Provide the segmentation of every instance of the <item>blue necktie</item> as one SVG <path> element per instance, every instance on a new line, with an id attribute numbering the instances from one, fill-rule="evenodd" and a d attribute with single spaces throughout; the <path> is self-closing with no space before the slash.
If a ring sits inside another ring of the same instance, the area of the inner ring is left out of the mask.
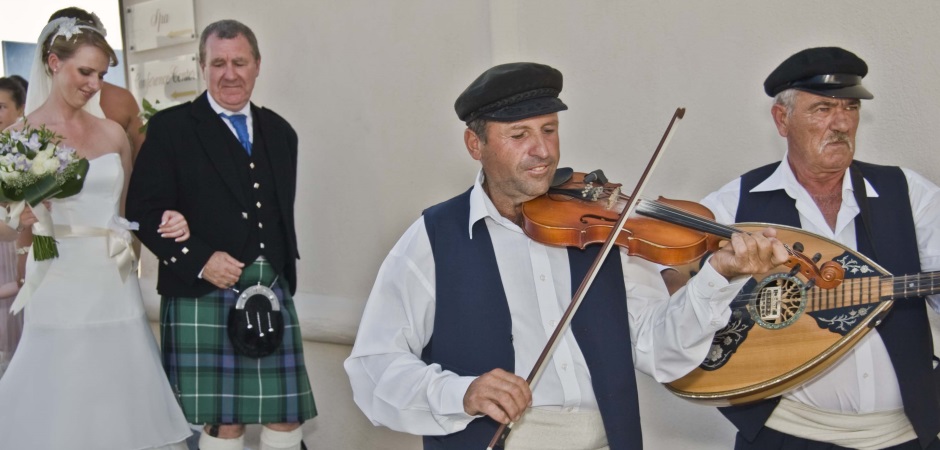
<path id="1" fill-rule="evenodd" d="M 221 116 L 229 120 L 235 129 L 239 141 L 249 155 L 251 155 L 251 142 L 250 140 L 246 122 L 247 118 L 244 114 L 239 114 L 227 115 L 224 113 L 220 113 Z"/>

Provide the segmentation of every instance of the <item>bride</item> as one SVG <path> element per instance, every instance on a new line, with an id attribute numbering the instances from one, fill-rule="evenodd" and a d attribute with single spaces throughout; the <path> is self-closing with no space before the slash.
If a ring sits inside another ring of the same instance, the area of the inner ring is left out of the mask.
<path id="1" fill-rule="evenodd" d="M 113 449 L 186 448 L 183 441 L 192 434 L 166 379 L 143 306 L 132 258 L 113 257 L 118 242 L 129 243 L 129 224 L 119 217 L 131 168 L 130 145 L 123 129 L 117 123 L 97 117 L 87 110 L 98 107 L 97 95 L 108 67 L 116 64 L 116 55 L 94 24 L 61 17 L 48 23 L 40 36 L 29 87 L 26 124 L 36 129 L 42 124 L 64 138 L 60 145 L 72 147 L 90 163 L 82 191 L 71 197 L 48 201 L 60 257 L 36 262 L 29 256 L 26 281 L 16 304 L 25 304 L 25 326 L 20 345 L 0 384 L 0 449 Z M 184 217 L 167 210 L 161 231 L 165 237 L 183 241 L 190 236 Z M 19 220 L 28 229 L 37 219 L 28 207 Z"/>

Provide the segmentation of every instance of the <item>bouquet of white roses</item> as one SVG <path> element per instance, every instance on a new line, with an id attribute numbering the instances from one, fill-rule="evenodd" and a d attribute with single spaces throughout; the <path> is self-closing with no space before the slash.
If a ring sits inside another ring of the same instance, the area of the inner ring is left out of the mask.
<path id="1" fill-rule="evenodd" d="M 0 209 L 0 216 L 12 227 L 17 228 L 20 214 L 27 205 L 33 209 L 39 221 L 33 227 L 33 253 L 36 260 L 52 259 L 59 255 L 52 231 L 51 215 L 41 202 L 51 198 L 65 198 L 76 194 L 81 191 L 89 165 L 86 159 L 78 156 L 75 149 L 60 145 L 62 137 L 43 126 L 36 129 L 25 123 L 21 130 L 8 130 L 0 133 L 0 202 L 9 203 L 8 210 Z"/>

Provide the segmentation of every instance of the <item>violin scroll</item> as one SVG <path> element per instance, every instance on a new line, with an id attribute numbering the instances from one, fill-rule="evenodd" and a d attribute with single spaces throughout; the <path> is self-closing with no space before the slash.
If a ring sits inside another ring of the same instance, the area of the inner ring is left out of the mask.
<path id="1" fill-rule="evenodd" d="M 801 273 L 806 279 L 811 281 L 816 286 L 823 289 L 831 289 L 840 285 L 844 279 L 845 271 L 841 264 L 835 261 L 827 261 L 820 267 L 817 266 L 814 260 L 795 250 L 788 247 L 788 251 L 790 251 L 790 256 L 784 265 L 793 269 L 791 273 L 795 275 L 796 272 Z M 794 244 L 794 248 L 802 247 Z"/>

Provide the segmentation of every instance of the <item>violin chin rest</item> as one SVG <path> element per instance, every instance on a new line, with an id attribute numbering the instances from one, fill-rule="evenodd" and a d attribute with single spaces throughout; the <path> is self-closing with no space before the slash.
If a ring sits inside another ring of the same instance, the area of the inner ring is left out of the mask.
<path id="1" fill-rule="evenodd" d="M 571 179 L 574 172 L 573 168 L 567 167 L 562 168 L 556 168 L 551 186 L 552 187 L 556 187 L 561 185 L 567 182 Z"/>

